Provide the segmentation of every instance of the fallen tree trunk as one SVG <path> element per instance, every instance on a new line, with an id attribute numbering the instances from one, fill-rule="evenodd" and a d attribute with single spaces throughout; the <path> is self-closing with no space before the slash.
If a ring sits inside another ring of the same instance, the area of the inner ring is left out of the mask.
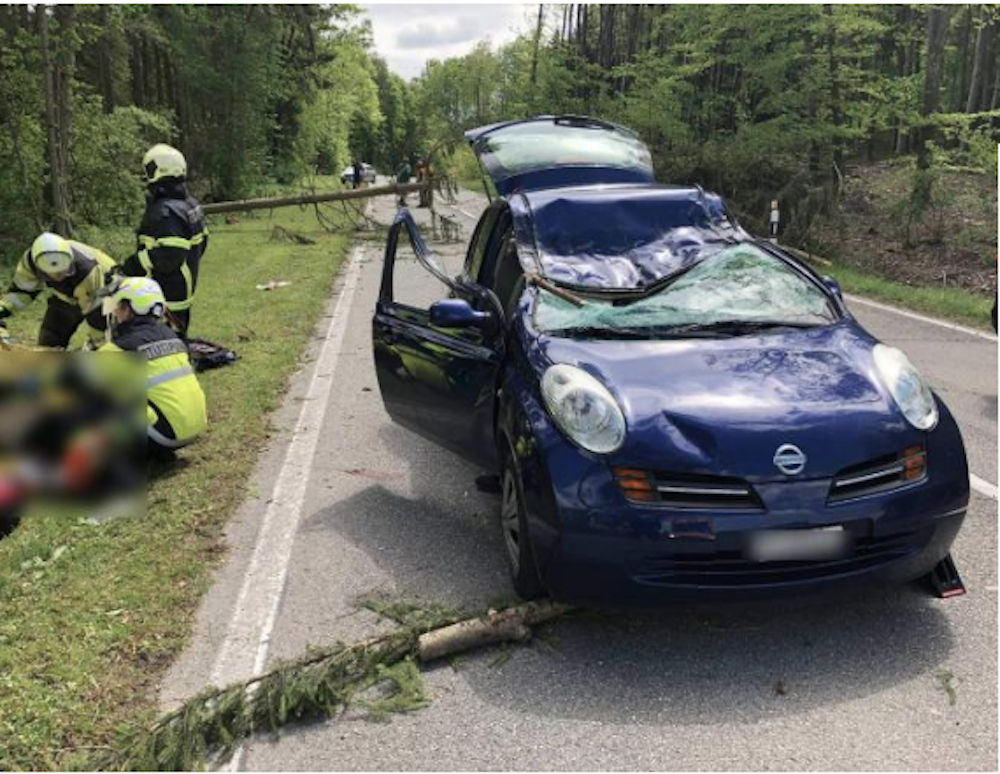
<path id="1" fill-rule="evenodd" d="M 545 622 L 568 612 L 571 608 L 563 604 L 549 601 L 527 603 L 500 611 L 492 611 L 482 617 L 464 620 L 426 633 L 420 636 L 417 643 L 417 656 L 422 662 L 430 661 L 470 649 L 507 641 L 523 642 L 530 638 L 532 626 Z"/>
<path id="2" fill-rule="evenodd" d="M 204 204 L 202 208 L 205 214 L 216 214 L 275 208 L 289 206 L 313 204 L 336 201 L 346 201 L 386 195 L 402 195 L 433 187 L 436 181 L 426 181 L 417 183 L 401 184 L 393 184 L 375 187 L 342 191 L 306 194 L 290 196 L 252 199 Z"/>

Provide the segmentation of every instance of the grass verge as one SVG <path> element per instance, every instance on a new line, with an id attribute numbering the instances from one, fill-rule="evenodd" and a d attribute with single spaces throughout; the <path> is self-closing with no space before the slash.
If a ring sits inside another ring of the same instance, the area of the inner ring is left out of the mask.
<path id="1" fill-rule="evenodd" d="M 846 292 L 866 297 L 988 331 L 992 331 L 991 318 L 992 299 L 970 291 L 958 288 L 914 287 L 861 272 L 852 267 L 834 263 L 827 272 L 836 278 Z"/>
<path id="2" fill-rule="evenodd" d="M 961 288 L 947 287 L 912 286 L 862 271 L 846 263 L 819 258 L 815 255 L 783 246 L 788 251 L 807 262 L 819 273 L 834 277 L 840 284 L 844 292 L 857 295 L 991 332 L 991 311 L 993 299 Z"/>
<path id="3" fill-rule="evenodd" d="M 0 547 L 0 769 L 53 769 L 67 765 L 73 755 L 103 746 L 125 722 L 152 720 L 156 714 L 154 688 L 187 640 L 194 612 L 222 553 L 221 528 L 246 495 L 257 455 L 269 435 L 268 414 L 279 405 L 287 382 L 314 327 L 350 241 L 348 218 L 338 215 L 341 234 L 324 232 L 311 210 L 288 209 L 213 227 L 193 315 L 192 333 L 234 348 L 242 358 L 235 366 L 200 375 L 209 403 L 210 427 L 205 439 L 181 454 L 181 461 L 149 486 L 147 517 L 97 524 L 35 509 Z M 30 341 L 44 304 L 36 304 L 32 314 L 15 319 L 11 332 Z M 277 224 L 316 241 L 304 246 L 270 239 Z M 288 280 L 293 285 L 265 293 L 254 288 L 271 280 Z M 120 235 L 107 235 L 107 243 L 116 245 Z"/>

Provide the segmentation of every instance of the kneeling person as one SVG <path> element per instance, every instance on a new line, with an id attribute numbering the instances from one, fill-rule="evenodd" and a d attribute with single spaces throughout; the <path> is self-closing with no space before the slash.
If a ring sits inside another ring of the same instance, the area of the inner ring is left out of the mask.
<path id="1" fill-rule="evenodd" d="M 23 308 L 47 288 L 51 293 L 38 337 L 38 344 L 43 347 L 66 348 L 78 327 L 85 324 L 90 345 L 97 348 L 104 340 L 106 322 L 102 313 L 100 295 L 109 279 L 116 269 L 116 263 L 111 257 L 94 247 L 47 232 L 40 235 L 20 258 L 7 292 L 0 300 L 0 334 L 4 333 L 4 320 Z"/>
<path id="2" fill-rule="evenodd" d="M 147 433 L 150 451 L 153 455 L 171 452 L 194 441 L 207 427 L 206 400 L 190 362 L 187 347 L 179 337 L 162 319 L 167 307 L 163 293 L 158 283 L 150 279 L 126 277 L 121 279 L 110 295 L 113 320 L 112 342 L 101 350 L 134 352 L 145 359 L 147 378 Z"/>

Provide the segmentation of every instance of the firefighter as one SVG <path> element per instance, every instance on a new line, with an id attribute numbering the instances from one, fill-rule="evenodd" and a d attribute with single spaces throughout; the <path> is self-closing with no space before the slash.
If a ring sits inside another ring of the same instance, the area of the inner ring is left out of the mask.
<path id="1" fill-rule="evenodd" d="M 38 344 L 45 347 L 66 348 L 81 323 L 86 323 L 89 345 L 96 348 L 105 341 L 106 321 L 102 313 L 100 292 L 117 268 L 116 262 L 108 255 L 94 247 L 46 232 L 37 237 L 18 262 L 8 291 L 0 300 L 0 336 L 6 333 L 4 320 L 22 309 L 48 287 L 51 292 L 38 337 Z"/>
<path id="2" fill-rule="evenodd" d="M 124 262 L 124 270 L 126 275 L 152 278 L 161 286 L 166 302 L 168 322 L 182 337 L 186 337 L 198 279 L 200 261 L 208 244 L 208 232 L 204 225 L 202 208 L 198 201 L 188 194 L 185 181 L 187 172 L 186 160 L 179 150 L 164 144 L 156 144 L 145 154 L 143 162 L 147 185 L 147 205 L 137 236 L 137 252 Z"/>
<path id="3" fill-rule="evenodd" d="M 123 277 L 108 290 L 108 303 L 105 309 L 112 316 L 112 339 L 100 352 L 132 351 L 144 359 L 146 364 L 147 440 L 150 456 L 158 458 L 171 458 L 174 451 L 193 442 L 207 427 L 206 400 L 191 364 L 185 342 L 163 320 L 168 304 L 160 287 L 155 281 L 145 278 Z"/>

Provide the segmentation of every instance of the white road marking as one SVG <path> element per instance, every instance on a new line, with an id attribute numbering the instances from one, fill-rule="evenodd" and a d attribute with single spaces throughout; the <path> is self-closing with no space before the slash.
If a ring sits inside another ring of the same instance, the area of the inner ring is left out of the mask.
<path id="1" fill-rule="evenodd" d="M 845 294 L 845 298 L 851 302 L 875 308 L 905 317 L 963 333 L 990 341 L 997 342 L 998 336 L 964 326 L 919 314 L 857 296 Z M 970 473 L 970 486 L 975 491 L 994 500 L 998 500 L 998 490 L 997 486 L 974 474 Z"/>
<path id="2" fill-rule="evenodd" d="M 998 500 L 998 490 L 997 486 L 975 475 L 970 473 L 970 485 L 973 490 L 981 494 L 994 500 Z"/>
<path id="3" fill-rule="evenodd" d="M 364 248 L 359 246 L 351 252 L 343 278 L 342 288 L 325 334 L 325 340 L 314 366 L 306 397 L 301 402 L 301 409 L 256 539 L 256 543 L 229 624 L 211 673 L 211 683 L 218 687 L 259 674 L 265 666 L 271 637 L 284 588 L 295 539 L 302 515 L 305 494 L 323 421 L 333 389 L 333 381 L 346 328 L 346 321 L 359 280 Z"/>
<path id="4" fill-rule="evenodd" d="M 453 210 L 472 220 L 476 220 L 477 216 L 468 212 L 465 210 L 455 205 L 446 203 L 439 203 L 439 207 L 443 206 Z"/>
<path id="5" fill-rule="evenodd" d="M 844 298 L 851 302 L 867 306 L 922 322 L 931 324 L 994 342 L 999 341 L 997 336 L 980 330 L 920 314 L 851 294 L 845 294 Z"/>

